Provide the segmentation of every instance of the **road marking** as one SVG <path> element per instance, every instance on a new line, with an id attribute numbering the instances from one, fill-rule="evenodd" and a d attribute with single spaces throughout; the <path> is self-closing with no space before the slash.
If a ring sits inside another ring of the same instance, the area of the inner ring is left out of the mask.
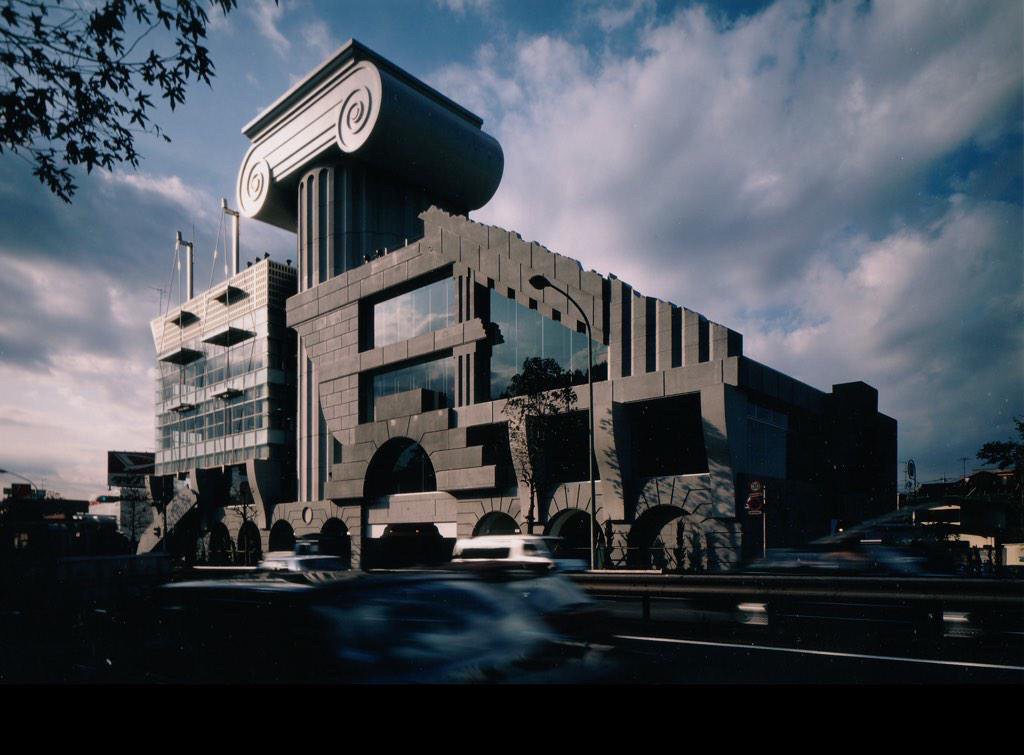
<path id="1" fill-rule="evenodd" d="M 842 652 L 791 648 L 772 646 L 754 645 L 654 637 L 615 635 L 616 638 L 629 640 L 718 647 L 728 647 L 742 649 L 772 651 L 835 657 L 890 661 L 964 667 L 995 669 L 1000 670 L 1024 671 L 1024 667 L 1018 666 L 961 661 L 953 661 L 848 653 Z"/>

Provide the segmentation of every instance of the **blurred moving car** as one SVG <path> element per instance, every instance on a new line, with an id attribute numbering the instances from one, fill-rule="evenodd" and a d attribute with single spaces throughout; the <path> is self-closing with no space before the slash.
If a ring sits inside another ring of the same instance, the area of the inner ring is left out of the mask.
<path id="1" fill-rule="evenodd" d="M 784 573 L 838 575 L 916 576 L 926 574 L 927 559 L 922 555 L 906 549 L 885 545 L 873 540 L 854 540 L 835 543 L 812 543 L 799 548 L 769 549 L 767 556 L 752 563 L 747 571 L 757 573 Z"/>
<path id="2" fill-rule="evenodd" d="M 517 599 L 523 601 L 528 608 L 540 615 L 550 628 L 565 640 L 589 643 L 607 643 L 612 638 L 608 626 L 609 613 L 598 602 L 565 576 L 555 573 L 547 573 L 541 576 L 511 572 L 501 577 L 492 575 L 491 579 L 496 585 Z"/>
<path id="3" fill-rule="evenodd" d="M 324 572 L 347 571 L 351 570 L 349 564 L 334 556 L 316 553 L 299 553 L 287 551 L 279 551 L 275 552 L 268 552 L 259 564 L 259 569 L 269 571 L 308 572 Z"/>
<path id="4" fill-rule="evenodd" d="M 538 571 L 582 571 L 587 568 L 585 562 L 575 559 L 563 559 L 555 556 L 549 544 L 555 545 L 560 538 L 532 535 L 486 535 L 469 538 L 463 538 L 456 541 L 452 555 L 451 564 L 457 568 L 483 568 L 494 567 L 507 568 L 511 567 L 531 569 Z"/>
<path id="5" fill-rule="evenodd" d="M 330 583 L 316 584 L 274 579 L 185 582 L 163 587 L 147 620 L 131 629 L 133 636 L 144 638 L 137 652 L 128 647 L 112 664 L 143 676 L 132 681 L 268 683 L 401 683 L 418 682 L 531 681 L 536 673 L 557 667 L 558 679 L 573 680 L 573 669 L 557 650 L 559 637 L 533 612 L 506 593 L 468 575 L 417 573 L 374 575 L 351 572 Z"/>

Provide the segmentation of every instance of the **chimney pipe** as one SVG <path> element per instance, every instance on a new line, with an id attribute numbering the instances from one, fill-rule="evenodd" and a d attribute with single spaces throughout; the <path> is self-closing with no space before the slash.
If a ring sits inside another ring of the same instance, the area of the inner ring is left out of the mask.
<path id="1" fill-rule="evenodd" d="M 231 217 L 232 229 L 232 261 L 231 272 L 232 276 L 236 275 L 239 271 L 239 232 L 240 216 L 238 211 L 229 209 L 226 198 L 222 198 L 221 203 L 221 207 L 223 212 Z"/>
<path id="2" fill-rule="evenodd" d="M 181 231 L 176 231 L 176 250 L 183 246 L 187 247 L 186 266 L 187 292 L 186 300 L 191 300 L 194 296 L 193 256 L 193 244 L 182 239 Z"/>

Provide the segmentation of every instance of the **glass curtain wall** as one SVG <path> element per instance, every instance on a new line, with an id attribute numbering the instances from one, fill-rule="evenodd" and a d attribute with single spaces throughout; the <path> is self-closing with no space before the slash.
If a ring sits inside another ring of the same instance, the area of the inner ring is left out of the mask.
<path id="1" fill-rule="evenodd" d="M 749 473 L 782 479 L 786 477 L 787 456 L 786 451 L 788 427 L 788 418 L 786 414 L 749 401 L 747 416 L 747 440 Z"/>
<path id="2" fill-rule="evenodd" d="M 444 396 L 444 406 L 454 406 L 454 372 L 452 355 L 448 354 L 443 357 L 377 373 L 365 379 L 362 385 L 363 394 L 361 402 L 363 421 L 372 421 L 374 417 L 374 404 L 378 398 L 414 389 L 432 390 Z"/>
<path id="3" fill-rule="evenodd" d="M 490 395 L 493 400 L 505 394 L 512 377 L 520 371 L 525 360 L 534 357 L 555 359 L 563 369 L 573 373 L 573 384 L 585 384 L 587 380 L 588 359 L 587 336 L 542 315 L 539 311 L 528 308 L 492 289 L 490 293 L 490 319 L 498 328 L 497 342 L 492 344 L 490 384 Z M 607 379 L 607 345 L 593 341 L 594 381 Z"/>
<path id="4" fill-rule="evenodd" d="M 454 303 L 456 294 L 454 278 L 449 277 L 375 304 L 372 310 L 373 327 L 371 347 L 379 347 L 405 340 L 448 327 L 455 324 Z"/>

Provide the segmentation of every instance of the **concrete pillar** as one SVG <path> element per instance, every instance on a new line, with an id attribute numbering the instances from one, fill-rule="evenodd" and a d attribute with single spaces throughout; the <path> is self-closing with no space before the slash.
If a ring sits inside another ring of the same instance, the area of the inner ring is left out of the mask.
<path id="1" fill-rule="evenodd" d="M 742 336 L 737 332 L 717 323 L 710 323 L 710 359 L 715 361 L 734 356 L 742 356 Z"/>
<path id="2" fill-rule="evenodd" d="M 730 518 L 736 516 L 735 474 L 732 451 L 730 446 L 729 425 L 727 418 L 727 403 L 736 398 L 733 394 L 733 387 L 721 383 L 700 390 L 700 397 L 705 446 L 708 460 L 710 491 L 712 500 L 710 508 L 711 516 L 718 518 Z"/>
<path id="3" fill-rule="evenodd" d="M 609 364 L 609 378 L 628 376 L 632 373 L 632 288 L 618 279 L 611 279 L 610 325 L 608 358 Z"/>
<path id="4" fill-rule="evenodd" d="M 684 309 L 683 320 L 683 365 L 687 366 L 710 360 L 709 332 L 708 321 L 701 315 L 688 309 Z"/>
<path id="5" fill-rule="evenodd" d="M 656 369 L 660 371 L 682 366 L 682 310 L 668 302 L 658 301 L 656 309 Z"/>
<path id="6" fill-rule="evenodd" d="M 632 374 L 639 375 L 647 372 L 647 332 L 648 327 L 647 318 L 647 297 L 634 294 L 631 298 L 631 307 L 632 311 L 631 328 Z"/>

